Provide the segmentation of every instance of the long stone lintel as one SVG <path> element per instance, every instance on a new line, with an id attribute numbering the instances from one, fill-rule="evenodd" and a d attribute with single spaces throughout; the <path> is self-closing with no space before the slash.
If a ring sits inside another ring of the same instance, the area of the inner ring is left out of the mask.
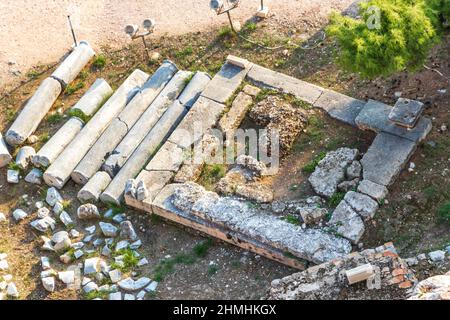
<path id="1" fill-rule="evenodd" d="M 287 256 L 285 252 L 244 236 L 238 233 L 230 231 L 203 220 L 196 216 L 191 214 L 187 214 L 171 206 L 170 209 L 165 205 L 158 203 L 165 197 L 171 194 L 171 184 L 163 189 L 152 204 L 145 200 L 141 202 L 126 196 L 126 204 L 137 209 L 160 216 L 168 220 L 199 231 L 208 235 L 239 247 L 278 262 L 299 270 L 304 270 L 308 262 Z"/>

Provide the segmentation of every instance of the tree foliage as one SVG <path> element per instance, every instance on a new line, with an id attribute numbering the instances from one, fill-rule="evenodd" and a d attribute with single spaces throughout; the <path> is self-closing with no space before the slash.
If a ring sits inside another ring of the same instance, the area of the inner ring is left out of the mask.
<path id="1" fill-rule="evenodd" d="M 340 48 L 337 59 L 338 63 L 346 70 L 357 73 L 366 78 L 373 78 L 379 76 L 386 76 L 399 71 L 407 70 L 414 71 L 423 65 L 429 51 L 440 39 L 439 33 L 449 12 L 450 0 L 370 0 L 360 3 L 360 19 L 356 19 L 336 13 L 332 14 L 327 31 L 328 35 L 337 40 Z M 377 8 L 379 15 L 378 23 L 376 27 L 369 28 L 368 21 L 375 19 L 373 8 Z"/>

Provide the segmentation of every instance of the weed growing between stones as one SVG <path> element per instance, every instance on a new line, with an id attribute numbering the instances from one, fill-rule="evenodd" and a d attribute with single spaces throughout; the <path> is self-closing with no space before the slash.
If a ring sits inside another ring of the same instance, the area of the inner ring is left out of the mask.
<path id="1" fill-rule="evenodd" d="M 205 165 L 202 171 L 200 178 L 199 177 L 198 183 L 203 186 L 208 190 L 213 190 L 215 185 L 219 180 L 225 176 L 226 170 L 226 165 L 216 164 L 211 165 L 207 164 L 208 165 Z"/>
<path id="2" fill-rule="evenodd" d="M 326 152 L 320 152 L 315 158 L 308 163 L 302 168 L 303 172 L 310 173 L 314 172 L 319 162 L 326 156 Z"/>
<path id="3" fill-rule="evenodd" d="M 336 208 L 339 204 L 344 198 L 345 196 L 345 192 L 336 192 L 328 201 L 328 206 L 332 208 Z"/>
<path id="4" fill-rule="evenodd" d="M 449 224 L 450 224 L 450 201 L 446 201 L 438 208 L 437 213 L 438 217 L 443 221 L 444 221 Z"/>
<path id="5" fill-rule="evenodd" d="M 176 265 L 183 264 L 187 265 L 194 264 L 198 258 L 204 258 L 213 244 L 213 240 L 209 239 L 205 241 L 194 246 L 191 254 L 179 254 L 174 257 L 161 260 L 157 266 L 155 267 L 152 279 L 155 281 L 160 282 L 168 275 L 174 271 Z"/>
<path id="6" fill-rule="evenodd" d="M 48 123 L 53 124 L 58 123 L 63 119 L 63 115 L 58 113 L 54 113 L 47 116 L 47 119 Z"/>
<path id="7" fill-rule="evenodd" d="M 93 63 L 94 64 L 92 64 L 95 69 L 99 70 L 103 69 L 106 65 L 107 61 L 106 56 L 102 54 L 101 54 L 97 56 L 96 57 Z"/>
<path id="8" fill-rule="evenodd" d="M 301 224 L 298 216 L 292 215 L 293 214 L 289 214 L 284 217 L 281 219 L 287 222 L 295 225 L 299 225 Z"/>
<path id="9" fill-rule="evenodd" d="M 82 81 L 79 82 L 75 84 L 70 84 L 66 87 L 65 92 L 66 95 L 69 96 L 82 89 L 85 87 L 85 83 Z"/>

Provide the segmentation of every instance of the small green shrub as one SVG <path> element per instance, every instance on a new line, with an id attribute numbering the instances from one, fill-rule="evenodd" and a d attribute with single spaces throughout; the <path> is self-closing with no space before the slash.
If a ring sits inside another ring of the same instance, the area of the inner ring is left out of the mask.
<path id="1" fill-rule="evenodd" d="M 62 115 L 58 113 L 54 113 L 47 116 L 47 121 L 51 124 L 57 123 L 59 122 L 63 119 L 63 115 Z"/>
<path id="2" fill-rule="evenodd" d="M 393 73 L 405 70 L 416 70 L 423 65 L 429 51 L 438 41 L 437 23 L 436 12 L 430 8 L 426 0 L 372 0 L 360 3 L 360 14 L 363 18 L 358 20 L 335 13 L 331 14 L 330 23 L 327 29 L 327 34 L 338 41 L 340 48 L 340 52 L 337 59 L 338 63 L 346 70 L 357 73 L 364 77 L 371 78 L 379 76 L 387 76 Z M 366 22 L 373 21 L 374 12 L 368 9 L 376 6 L 380 11 L 380 20 L 379 27 L 369 28 Z"/>
<path id="3" fill-rule="evenodd" d="M 85 85 L 84 82 L 79 82 L 77 83 L 72 85 L 68 85 L 65 90 L 66 95 L 71 95 L 81 89 L 84 88 Z"/>
<path id="4" fill-rule="evenodd" d="M 439 207 L 437 211 L 438 217 L 442 220 L 448 222 L 446 223 L 450 223 L 450 201 L 446 201 Z"/>
<path id="5" fill-rule="evenodd" d="M 326 152 L 320 152 L 317 156 L 303 167 L 302 171 L 308 173 L 313 173 L 315 170 L 320 161 L 325 158 L 326 154 Z"/>
<path id="6" fill-rule="evenodd" d="M 97 56 L 96 55 L 95 61 L 94 59 L 93 66 L 97 69 L 102 69 L 106 66 L 107 60 L 105 55 L 101 54 Z"/>
<path id="7" fill-rule="evenodd" d="M 199 257 L 205 257 L 208 251 L 213 244 L 213 241 L 210 239 L 207 240 L 194 246 L 193 250 L 196 256 Z"/>
<path id="8" fill-rule="evenodd" d="M 178 58 L 184 58 L 193 54 L 194 50 L 193 50 L 192 46 L 188 46 L 177 52 L 176 51 L 175 56 Z"/>
<path id="9" fill-rule="evenodd" d="M 80 119 L 85 123 L 87 123 L 90 119 L 91 117 L 85 114 L 79 109 L 71 109 L 68 111 L 68 115 L 71 117 L 76 117 Z"/>
<path id="10" fill-rule="evenodd" d="M 224 38 L 232 35 L 233 33 L 233 32 L 230 26 L 226 26 L 221 28 L 220 27 L 218 34 L 219 38 Z"/>
<path id="11" fill-rule="evenodd" d="M 328 206 L 332 208 L 334 208 L 338 206 L 340 202 L 344 199 L 345 195 L 345 192 L 336 192 L 328 201 Z"/>
<path id="12" fill-rule="evenodd" d="M 296 225 L 300 225 L 300 221 L 299 217 L 291 214 L 289 214 L 282 218 L 285 221 L 292 224 Z"/>

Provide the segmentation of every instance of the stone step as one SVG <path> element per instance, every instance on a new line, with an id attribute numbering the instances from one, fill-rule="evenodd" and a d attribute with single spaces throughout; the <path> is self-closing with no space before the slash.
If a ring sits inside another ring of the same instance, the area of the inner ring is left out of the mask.
<path id="1" fill-rule="evenodd" d="M 226 197 L 221 197 L 212 192 L 208 192 L 202 187 L 194 183 L 172 184 L 165 187 L 158 195 L 152 204 L 153 212 L 162 215 L 160 211 L 168 211 L 181 217 L 194 216 L 211 229 L 223 228 L 231 233 L 239 234 L 265 245 L 289 253 L 296 257 L 316 263 L 320 263 L 341 257 L 351 252 L 351 244 L 347 240 L 317 229 L 305 229 L 287 222 L 273 215 L 248 206 L 248 202 Z"/>
<path id="2" fill-rule="evenodd" d="M 364 179 L 386 187 L 391 185 L 404 167 L 418 145 L 411 140 L 387 133 L 382 132 L 377 135 L 372 144 L 364 155 L 361 161 L 363 168 L 363 175 Z"/>
<path id="3" fill-rule="evenodd" d="M 50 167 L 44 173 L 44 180 L 49 186 L 53 186 L 61 189 L 69 179 L 71 174 L 78 164 L 114 118 L 121 112 L 127 103 L 136 93 L 145 82 L 149 75 L 138 69 L 132 73 L 86 125 L 84 127 L 58 157 Z"/>
<path id="4" fill-rule="evenodd" d="M 271 89 L 275 89 L 287 93 L 294 95 L 297 98 L 313 105 L 319 98 L 325 89 L 306 82 L 286 75 L 263 67 L 258 65 L 253 65 L 247 75 L 248 80 L 259 86 Z"/>
<path id="5" fill-rule="evenodd" d="M 389 120 L 389 115 L 392 111 L 392 107 L 383 103 L 374 100 L 370 100 L 363 108 L 355 120 L 356 124 L 360 129 L 367 130 L 371 130 L 377 132 L 385 132 L 414 142 L 417 144 L 423 140 L 431 130 L 432 126 L 431 120 L 425 117 L 421 117 L 414 128 L 410 129 L 397 125 Z"/>
<path id="6" fill-rule="evenodd" d="M 224 103 L 232 96 L 246 76 L 249 71 L 252 67 L 252 63 L 246 68 L 242 68 L 238 66 L 234 65 L 230 63 L 225 63 L 220 70 L 213 78 L 209 83 L 203 92 L 202 96 L 210 99 L 216 102 L 220 103 Z"/>
<path id="7" fill-rule="evenodd" d="M 365 102 L 342 94 L 331 90 L 324 90 L 322 94 L 314 104 L 314 106 L 322 109 L 328 113 L 332 118 L 336 119 L 353 126 L 356 126 L 355 120 L 358 115 L 365 105 Z"/>
<path id="8" fill-rule="evenodd" d="M 109 125 L 75 169 L 71 175 L 72 179 L 77 183 L 82 185 L 86 184 L 89 180 L 101 167 L 108 156 L 117 146 L 128 133 L 133 126 L 144 116 L 147 109 L 155 102 L 161 102 L 152 117 L 157 117 L 158 113 L 162 113 L 179 94 L 184 86 L 184 81 L 189 74 L 182 71 L 178 71 L 178 76 L 173 76 L 177 72 L 177 68 L 171 61 L 165 61 L 151 77 L 146 82 L 139 91 L 120 113 Z M 150 123 L 152 122 L 151 118 L 143 118 Z"/>

